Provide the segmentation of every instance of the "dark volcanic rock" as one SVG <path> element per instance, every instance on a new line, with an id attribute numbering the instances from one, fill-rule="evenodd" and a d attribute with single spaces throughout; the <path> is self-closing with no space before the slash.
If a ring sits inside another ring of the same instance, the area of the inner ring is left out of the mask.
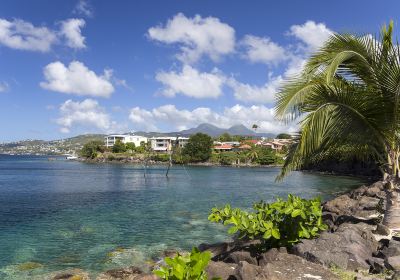
<path id="1" fill-rule="evenodd" d="M 380 235 L 387 236 L 391 233 L 390 229 L 386 226 L 382 224 L 378 224 L 376 230 L 372 233 Z"/>
<path id="2" fill-rule="evenodd" d="M 370 272 L 376 274 L 384 272 L 385 267 L 384 260 L 380 258 L 377 258 L 373 257 L 369 259 L 368 258 L 367 262 L 370 266 Z"/>
<path id="3" fill-rule="evenodd" d="M 235 251 L 231 253 L 224 259 L 224 262 L 231 263 L 235 263 L 237 264 L 241 261 L 245 261 L 250 264 L 257 265 L 258 265 L 258 263 L 257 256 L 248 251 Z"/>
<path id="4" fill-rule="evenodd" d="M 239 280 L 265 280 L 269 279 L 264 275 L 262 267 L 250 264 L 244 261 L 240 262 L 236 270 L 236 273 Z"/>
<path id="5" fill-rule="evenodd" d="M 400 256 L 400 241 L 397 241 L 392 239 L 391 241 L 390 239 L 388 246 L 384 248 L 380 251 L 385 257 L 389 257 Z"/>
<path id="6" fill-rule="evenodd" d="M 213 257 L 216 256 L 220 255 L 225 254 L 230 251 L 234 248 L 234 243 L 232 242 L 222 242 L 218 243 L 212 244 L 207 244 L 203 243 L 198 246 L 199 250 L 202 251 L 206 251 L 206 250 L 211 252 Z"/>
<path id="7" fill-rule="evenodd" d="M 208 273 L 208 278 L 211 279 L 214 277 L 219 277 L 223 279 L 221 280 L 232 280 L 237 279 L 236 275 L 236 271 L 237 265 L 235 264 L 230 264 L 222 262 L 218 262 L 210 261 L 206 269 L 207 275 Z"/>
<path id="8" fill-rule="evenodd" d="M 341 279 L 335 275 L 327 269 L 322 266 L 308 261 L 304 259 L 294 255 L 282 253 L 278 253 L 273 259 L 272 261 L 263 266 L 263 272 L 262 276 L 266 278 L 251 278 L 254 279 L 266 279 L 277 280 L 300 279 L 311 279 L 336 280 Z"/>
<path id="9" fill-rule="evenodd" d="M 367 261 L 378 248 L 378 243 L 375 239 L 371 231 L 371 227 L 365 224 L 344 224 L 339 227 L 337 231 L 333 233 L 323 232 L 319 238 L 311 240 L 304 240 L 293 247 L 293 253 L 310 261 L 321 264 L 328 267 L 334 265 L 342 269 L 355 270 L 360 268 L 363 269 L 369 269 L 369 265 Z"/>
<path id="10" fill-rule="evenodd" d="M 396 271 L 400 271 L 400 256 L 392 256 L 394 257 L 389 257 L 385 259 L 385 266 L 389 269 Z"/>
<path id="11" fill-rule="evenodd" d="M 326 211 L 334 213 L 338 215 L 351 215 L 352 213 L 351 209 L 352 209 L 357 206 L 358 202 L 355 200 L 351 198 L 346 194 L 338 197 L 332 200 L 326 202 L 323 206 L 323 210 Z"/>

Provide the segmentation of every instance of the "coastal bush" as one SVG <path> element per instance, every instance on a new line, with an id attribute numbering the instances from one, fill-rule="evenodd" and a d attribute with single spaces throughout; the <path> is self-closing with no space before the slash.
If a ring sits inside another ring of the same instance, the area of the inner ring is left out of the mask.
<path id="1" fill-rule="evenodd" d="M 254 239 L 260 239 L 266 247 L 290 246 L 305 238 L 308 239 L 318 236 L 319 232 L 328 228 L 322 221 L 322 211 L 321 202 L 319 198 L 308 200 L 295 196 L 289 194 L 286 201 L 279 198 L 273 203 L 266 203 L 262 201 L 253 205 L 254 212 L 248 212 L 238 208 L 232 209 L 229 204 L 222 208 L 212 208 L 211 213 L 208 218 L 211 222 L 220 223 L 231 226 L 228 231 L 229 234 L 237 234 L 239 238 Z"/>
<path id="2" fill-rule="evenodd" d="M 94 140 L 89 142 L 84 145 L 80 152 L 80 154 L 82 157 L 89 158 L 93 159 L 97 157 L 98 152 L 102 152 L 101 153 L 105 151 L 104 143 L 102 141 L 98 141 Z"/>
<path id="3" fill-rule="evenodd" d="M 221 165 L 231 165 L 235 163 L 237 159 L 237 154 L 233 152 L 222 152 L 219 154 L 218 161 Z"/>
<path id="4" fill-rule="evenodd" d="M 205 270 L 211 258 L 211 253 L 207 251 L 201 253 L 198 248 L 193 248 L 190 254 L 182 255 L 178 253 L 174 258 L 165 257 L 166 266 L 162 266 L 157 270 L 153 271 L 153 273 L 162 279 L 169 280 L 207 280 L 208 278 Z M 211 280 L 220 280 L 220 278 L 214 278 Z"/>
<path id="5" fill-rule="evenodd" d="M 169 155 L 167 154 L 155 154 L 150 157 L 151 159 L 152 160 L 160 162 L 165 162 L 169 161 Z"/>
<path id="6" fill-rule="evenodd" d="M 259 148 L 257 152 L 258 157 L 256 158 L 256 162 L 261 165 L 267 165 L 276 164 L 278 161 L 278 159 L 275 153 L 272 149 L 264 148 Z"/>
<path id="7" fill-rule="evenodd" d="M 117 140 L 113 146 L 112 148 L 112 152 L 115 153 L 121 153 L 126 152 L 127 149 L 125 144 L 123 143 L 119 140 Z"/>

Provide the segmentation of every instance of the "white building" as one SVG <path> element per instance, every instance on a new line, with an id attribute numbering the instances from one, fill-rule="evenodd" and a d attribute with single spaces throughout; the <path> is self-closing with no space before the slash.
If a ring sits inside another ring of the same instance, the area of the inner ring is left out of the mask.
<path id="1" fill-rule="evenodd" d="M 171 151 L 174 146 L 177 145 L 181 148 L 185 146 L 189 139 L 190 138 L 184 137 L 153 137 L 149 139 L 151 148 L 153 151 L 160 152 L 167 152 Z"/>
<path id="2" fill-rule="evenodd" d="M 112 147 L 118 140 L 125 144 L 128 143 L 134 143 L 136 148 L 137 147 L 140 146 L 142 142 L 146 143 L 148 142 L 148 138 L 143 136 L 134 135 L 120 134 L 115 134 L 111 135 L 105 136 L 105 146 L 108 147 Z"/>

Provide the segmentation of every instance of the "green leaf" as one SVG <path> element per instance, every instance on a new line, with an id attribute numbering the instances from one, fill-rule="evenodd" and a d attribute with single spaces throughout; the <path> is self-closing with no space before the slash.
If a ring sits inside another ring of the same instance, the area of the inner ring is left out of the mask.
<path id="1" fill-rule="evenodd" d="M 237 232 L 238 230 L 239 229 L 235 226 L 232 226 L 228 231 L 229 234 L 233 234 Z"/>
<path id="2" fill-rule="evenodd" d="M 272 228 L 272 232 L 271 230 L 272 236 L 276 239 L 280 239 L 280 233 L 278 229 L 274 228 Z"/>
<path id="3" fill-rule="evenodd" d="M 300 209 L 295 209 L 291 214 L 291 215 L 293 218 L 299 216 L 302 212 L 302 210 Z"/>

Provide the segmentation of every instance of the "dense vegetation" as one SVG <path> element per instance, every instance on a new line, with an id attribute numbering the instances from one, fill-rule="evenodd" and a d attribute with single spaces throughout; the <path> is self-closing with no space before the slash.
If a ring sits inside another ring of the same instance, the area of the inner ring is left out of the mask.
<path id="1" fill-rule="evenodd" d="M 209 135 L 201 133 L 196 133 L 189 138 L 188 142 L 182 150 L 182 154 L 191 162 L 202 162 L 206 161 L 211 157 L 213 141 L 211 137 Z"/>
<path id="2" fill-rule="evenodd" d="M 222 208 L 213 208 L 208 219 L 213 222 L 231 226 L 227 232 L 234 235 L 236 232 L 239 238 L 256 239 L 263 241 L 264 247 L 289 246 L 298 242 L 303 238 L 312 238 L 317 236 L 321 230 L 325 230 L 326 226 L 322 221 L 322 210 L 320 198 L 309 200 L 303 199 L 289 194 L 286 201 L 279 199 L 275 202 L 270 204 L 263 202 L 257 203 L 253 205 L 254 212 L 248 212 L 238 208 L 232 209 L 229 204 Z"/>

